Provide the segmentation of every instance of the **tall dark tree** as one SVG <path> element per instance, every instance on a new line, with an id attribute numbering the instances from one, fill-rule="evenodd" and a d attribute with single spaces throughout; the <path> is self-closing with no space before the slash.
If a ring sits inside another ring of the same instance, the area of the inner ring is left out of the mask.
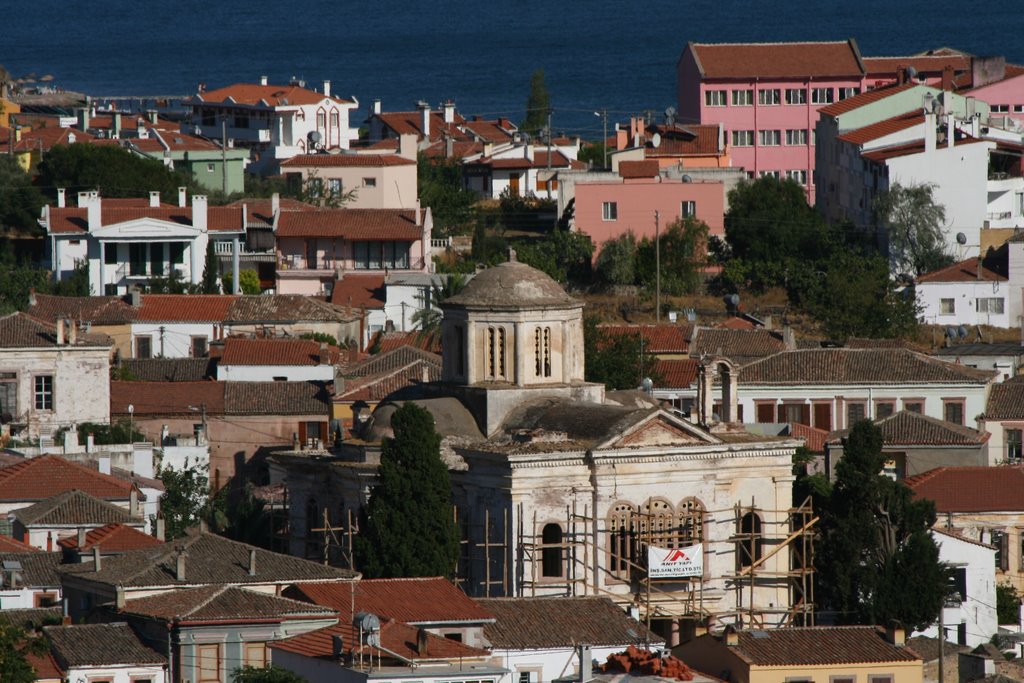
<path id="1" fill-rule="evenodd" d="M 588 283 L 591 276 L 591 263 L 594 250 L 594 245 L 589 235 L 581 232 L 565 230 L 556 228 L 545 238 L 517 244 L 517 259 L 544 272 L 560 283 Z"/>
<path id="2" fill-rule="evenodd" d="M 37 185 L 48 188 L 65 188 L 72 194 L 79 191 L 99 189 L 101 196 L 109 198 L 144 197 L 151 191 L 160 191 L 162 200 L 166 202 L 177 202 L 177 187 L 193 187 L 194 183 L 188 174 L 167 169 L 160 161 L 137 156 L 118 146 L 75 144 L 55 146 L 44 155 L 38 167 Z"/>
<path id="3" fill-rule="evenodd" d="M 215 254 L 214 243 L 211 239 L 207 245 L 202 282 L 202 293 L 207 294 L 221 294 L 218 282 L 219 274 L 219 260 Z"/>
<path id="4" fill-rule="evenodd" d="M 41 231 L 38 221 L 41 209 L 45 202 L 45 198 L 39 190 L 32 185 L 29 175 L 23 170 L 14 157 L 7 155 L 0 155 L 0 231 L 11 230 L 24 233 Z"/>
<path id="5" fill-rule="evenodd" d="M 817 577 L 817 598 L 844 623 L 886 624 L 895 619 L 909 628 L 922 629 L 936 620 L 948 590 L 949 569 L 939 560 L 938 549 L 929 531 L 936 520 L 934 503 L 927 500 L 915 500 L 909 488 L 881 474 L 886 458 L 882 451 L 883 440 L 880 429 L 869 420 L 862 420 L 854 425 L 844 443 L 843 455 L 836 467 L 836 483 L 821 513 L 820 536 L 815 558 Z"/>
<path id="6" fill-rule="evenodd" d="M 918 275 L 950 265 L 953 261 L 944 237 L 944 228 L 946 220 L 945 207 L 934 198 L 934 185 L 920 184 L 905 186 L 895 183 L 887 191 L 876 198 L 874 208 L 887 231 L 890 263 L 897 272 Z"/>
<path id="7" fill-rule="evenodd" d="M 526 106 L 526 117 L 521 126 L 522 130 L 532 135 L 536 135 L 539 131 L 547 125 L 548 114 L 551 107 L 550 98 L 545 82 L 544 69 L 537 69 L 532 73 L 530 84 L 530 90 Z"/>
<path id="8" fill-rule="evenodd" d="M 469 233 L 474 217 L 473 207 L 478 198 L 474 192 L 466 188 L 463 183 L 462 166 L 454 159 L 436 159 L 420 154 L 418 158 L 417 174 L 418 194 L 422 205 L 431 209 L 435 230 L 438 234 L 459 235 Z"/>
<path id="9" fill-rule="evenodd" d="M 30 653 L 40 655 L 48 651 L 48 641 L 43 638 L 35 637 L 24 629 L 9 623 L 0 617 L 0 683 L 33 683 L 37 680 L 35 671 L 26 655 Z"/>
<path id="10" fill-rule="evenodd" d="M 355 549 L 358 569 L 369 578 L 387 577 L 452 576 L 458 556 L 459 540 L 453 517 L 450 480 L 447 468 L 440 456 L 441 437 L 435 430 L 433 416 L 425 409 L 413 403 L 407 403 L 392 414 L 391 423 L 395 438 L 384 439 L 377 483 L 364 510 Z"/>

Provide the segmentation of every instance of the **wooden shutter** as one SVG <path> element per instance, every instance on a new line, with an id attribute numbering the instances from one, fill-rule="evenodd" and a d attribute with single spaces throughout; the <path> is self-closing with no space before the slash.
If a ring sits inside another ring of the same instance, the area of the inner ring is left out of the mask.
<path id="1" fill-rule="evenodd" d="M 769 423 L 773 422 L 773 408 L 772 404 L 764 403 L 756 404 L 756 418 L 758 423 Z"/>
<path id="2" fill-rule="evenodd" d="M 1000 570 L 1007 571 L 1009 567 L 1009 533 L 1004 532 L 999 535 L 999 542 L 1000 556 L 999 558 Z"/>
<path id="3" fill-rule="evenodd" d="M 811 426 L 810 417 L 811 406 L 808 404 L 804 404 L 800 406 L 800 424 L 807 426 Z"/>
<path id="4" fill-rule="evenodd" d="M 813 405 L 814 411 L 814 427 L 820 429 L 828 431 L 832 431 L 831 409 L 831 405 L 827 403 L 818 403 Z"/>
<path id="5" fill-rule="evenodd" d="M 786 423 L 786 408 L 784 404 L 777 404 L 777 418 L 774 422 L 781 423 Z"/>
<path id="6" fill-rule="evenodd" d="M 329 426 L 328 422 L 321 422 L 319 425 L 319 438 L 323 444 L 327 444 L 329 437 Z"/>
<path id="7" fill-rule="evenodd" d="M 298 430 L 299 440 L 300 444 L 305 445 L 307 438 L 307 427 L 305 421 L 300 421 L 298 424 Z"/>

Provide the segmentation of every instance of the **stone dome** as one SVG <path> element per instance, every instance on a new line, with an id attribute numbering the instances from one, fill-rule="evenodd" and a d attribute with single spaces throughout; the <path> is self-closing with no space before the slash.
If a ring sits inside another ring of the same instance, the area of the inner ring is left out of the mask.
<path id="1" fill-rule="evenodd" d="M 442 307 L 484 308 L 494 310 L 581 307 L 582 303 L 570 297 L 558 283 L 545 273 L 526 264 L 511 260 L 482 271 L 473 277 L 460 293 L 444 301 Z"/>

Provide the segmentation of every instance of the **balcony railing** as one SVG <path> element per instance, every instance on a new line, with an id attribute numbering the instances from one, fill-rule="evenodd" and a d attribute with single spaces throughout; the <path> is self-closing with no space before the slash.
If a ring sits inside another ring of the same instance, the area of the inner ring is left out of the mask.
<path id="1" fill-rule="evenodd" d="M 1013 216 L 1013 211 L 1005 211 L 1003 212 L 990 212 L 986 214 L 986 220 L 1010 220 Z"/>

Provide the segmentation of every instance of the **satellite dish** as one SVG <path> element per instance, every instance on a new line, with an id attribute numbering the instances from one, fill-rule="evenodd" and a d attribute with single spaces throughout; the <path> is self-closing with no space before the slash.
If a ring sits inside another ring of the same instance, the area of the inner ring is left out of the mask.
<path id="1" fill-rule="evenodd" d="M 918 73 L 917 69 L 913 66 L 909 66 L 906 71 L 908 79 L 916 79 Z"/>
<path id="2" fill-rule="evenodd" d="M 308 135 L 309 140 L 315 144 L 319 144 L 322 139 L 322 135 L 317 131 L 311 131 Z"/>
<path id="3" fill-rule="evenodd" d="M 661 145 L 661 138 L 660 134 L 656 132 L 652 135 L 651 142 L 652 147 L 657 148 Z"/>
<path id="4" fill-rule="evenodd" d="M 672 127 L 675 123 L 675 119 L 677 111 L 674 106 L 669 106 L 665 111 L 666 125 Z"/>
<path id="5" fill-rule="evenodd" d="M 965 326 L 962 325 L 957 328 L 957 336 L 962 339 L 968 335 L 968 331 Z"/>
<path id="6" fill-rule="evenodd" d="M 671 106 L 668 106 L 670 107 L 666 108 L 665 113 L 666 117 L 673 117 L 676 115 L 677 111 L 675 107 Z"/>
<path id="7" fill-rule="evenodd" d="M 958 232 L 955 237 L 956 241 L 959 245 L 965 245 L 967 240 L 966 234 L 962 232 Z"/>
<path id="8" fill-rule="evenodd" d="M 682 182 L 685 183 L 690 183 L 692 182 L 692 178 L 689 174 L 684 174 L 681 178 Z"/>
<path id="9" fill-rule="evenodd" d="M 945 332 L 945 336 L 950 339 L 955 339 L 957 336 L 957 329 L 951 326 L 946 328 Z"/>
<path id="10" fill-rule="evenodd" d="M 739 295 L 735 293 L 728 295 L 728 299 L 730 304 L 734 306 L 738 306 L 740 301 Z"/>
<path id="11" fill-rule="evenodd" d="M 644 377 L 641 383 L 641 389 L 646 393 L 650 394 L 653 390 L 653 380 L 648 377 Z"/>

